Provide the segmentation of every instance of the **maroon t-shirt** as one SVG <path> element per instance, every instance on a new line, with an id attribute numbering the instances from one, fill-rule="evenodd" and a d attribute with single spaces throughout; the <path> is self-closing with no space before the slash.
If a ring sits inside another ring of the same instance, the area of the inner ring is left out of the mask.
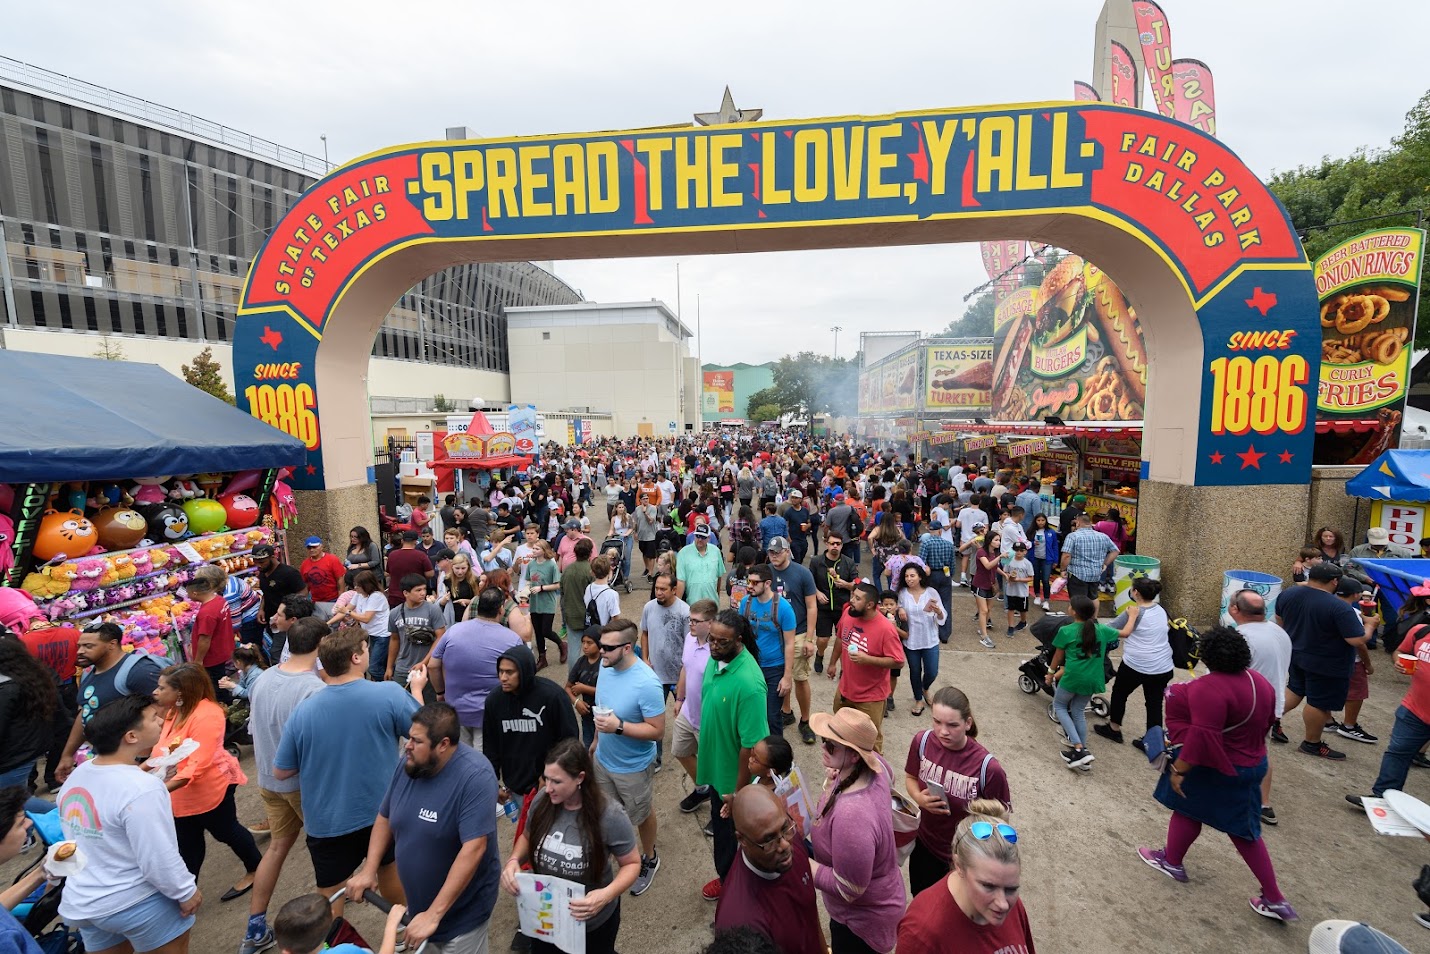
<path id="1" fill-rule="evenodd" d="M 917 838 L 933 855 L 946 862 L 951 862 L 952 842 L 957 826 L 967 815 L 967 804 L 979 798 L 996 799 L 1011 809 L 1011 799 L 1006 773 L 996 759 L 989 759 L 985 773 L 982 765 L 989 752 L 974 739 L 968 739 L 960 752 L 946 749 L 933 735 L 930 729 L 915 734 L 910 746 L 905 768 L 906 774 L 918 778 L 925 788 L 930 780 L 944 787 L 949 800 L 951 813 L 944 816 L 927 811 L 921 812 Z M 986 784 L 980 787 L 981 772 Z"/>
<path id="2" fill-rule="evenodd" d="M 899 925 L 897 939 L 897 954 L 942 954 L 955 951 L 961 954 L 1036 954 L 1029 921 L 1021 897 L 1017 900 L 1001 925 L 975 924 L 958 906 L 948 888 L 946 878 L 920 893 L 910 905 Z"/>
<path id="3" fill-rule="evenodd" d="M 783 954 L 824 954 L 823 935 L 816 904 L 816 893 L 807 855 L 800 840 L 792 845 L 793 857 L 790 869 L 771 881 L 763 878 L 750 869 L 741 851 L 730 868 L 722 887 L 714 924 L 716 930 L 745 926 L 759 931 L 769 937 Z"/>
<path id="4" fill-rule="evenodd" d="M 233 656 L 235 642 L 230 611 L 226 600 L 220 594 L 202 604 L 194 619 L 191 635 L 190 657 L 207 668 L 228 662 Z M 205 635 L 210 637 L 208 649 L 202 660 L 194 659 L 199 639 Z"/>
<path id="5" fill-rule="evenodd" d="M 396 606 L 404 602 L 401 585 L 403 576 L 416 573 L 425 577 L 433 573 L 433 566 L 427 554 L 419 549 L 402 548 L 389 552 L 387 559 L 387 594 L 390 606 Z"/>

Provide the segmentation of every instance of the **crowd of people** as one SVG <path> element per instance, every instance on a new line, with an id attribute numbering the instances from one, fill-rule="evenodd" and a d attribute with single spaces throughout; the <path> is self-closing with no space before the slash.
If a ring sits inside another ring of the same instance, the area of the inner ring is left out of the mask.
<path id="1" fill-rule="evenodd" d="M 1052 638 L 1048 679 L 1070 769 L 1089 766 L 1091 734 L 1119 745 L 1131 693 L 1143 690 L 1147 735 L 1175 739 L 1154 797 L 1172 812 L 1164 848 L 1140 848 L 1142 861 L 1182 882 L 1185 855 L 1205 824 L 1228 834 L 1262 888 L 1251 908 L 1270 919 L 1293 920 L 1260 832 L 1272 823 L 1267 738 L 1287 741 L 1280 720 L 1304 702 L 1302 753 L 1336 760 L 1323 732 L 1376 742 L 1359 724 L 1356 673 L 1373 668 L 1366 646 L 1377 632 L 1339 535 L 1327 530 L 1296 562 L 1307 582 L 1281 595 L 1272 620 L 1259 592 L 1237 592 L 1229 609 L 1237 626 L 1212 628 L 1200 641 L 1208 676 L 1176 683 L 1158 581 L 1138 579 L 1128 612 L 1109 620 L 1098 613 L 1112 561 L 1128 541 L 1117 513 L 1092 514 L 1074 489 L 961 461 L 920 464 L 847 441 L 742 438 L 612 442 L 550 455 L 530 471 L 467 499 L 421 500 L 385 519 L 378 538 L 356 526 L 337 555 L 315 534 L 297 567 L 260 545 L 253 585 L 206 566 L 187 590 L 202 605 L 180 662 L 125 651 L 119 626 L 106 622 L 76 633 L 71 651 L 0 636 L 0 714 L 18 714 L 4 723 L 0 808 L 55 809 L 30 794 L 44 781 L 86 865 L 66 879 L 60 913 L 92 950 L 184 951 L 204 899 L 196 886 L 209 835 L 230 848 L 245 871 L 220 900 L 249 899 L 240 953 L 316 951 L 345 907 L 374 892 L 395 905 L 379 950 L 422 945 L 441 954 L 486 952 L 489 920 L 501 897 L 533 890 L 525 874 L 566 879 L 584 888 L 571 907 L 591 954 L 615 951 L 624 897 L 644 895 L 661 870 L 654 782 L 669 753 L 690 782 L 678 810 L 704 814 L 712 875 L 700 888 L 719 932 L 752 930 L 787 954 L 1034 950 L 1033 927 L 1019 895 L 1020 859 L 1008 773 L 979 737 L 970 695 L 938 679 L 958 587 L 974 596 L 976 636 L 991 650 L 998 624 L 1013 638 L 1065 586 L 1072 615 Z M 1372 794 L 1401 785 L 1430 737 L 1430 663 L 1416 670 Z M 1430 586 L 1384 638 L 1430 662 Z M 915 731 L 898 780 L 883 729 L 906 677 Z M 278 878 L 302 831 L 316 889 L 274 909 Z M 825 783 L 804 802 L 790 800 L 795 756 L 785 730 L 817 749 Z M 240 824 L 234 794 L 250 780 L 228 747 L 237 735 L 250 744 L 264 822 Z M 1108 721 L 1087 729 L 1086 704 L 1108 688 L 1109 650 L 1121 644 Z M 819 675 L 833 683 L 832 711 L 816 710 L 809 684 Z M 596 539 L 585 509 L 604 497 L 609 535 Z M 650 588 L 640 612 L 624 615 L 618 589 Z M 554 951 L 552 943 L 517 931 L 512 950 Z"/>

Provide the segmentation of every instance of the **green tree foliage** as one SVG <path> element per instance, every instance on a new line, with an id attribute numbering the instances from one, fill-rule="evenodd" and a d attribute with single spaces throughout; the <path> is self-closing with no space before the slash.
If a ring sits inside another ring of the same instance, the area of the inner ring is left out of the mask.
<path id="1" fill-rule="evenodd" d="M 978 295 L 966 309 L 962 316 L 951 321 L 941 335 L 949 337 L 992 337 L 994 333 L 994 314 L 997 304 L 994 289 L 989 288 Z M 1047 270 L 1052 268 L 1063 257 L 1063 253 L 1055 249 L 1048 249 L 1044 254 L 1042 262 L 1033 258 L 1025 264 L 1021 277 L 1020 287 L 1039 286 Z"/>
<path id="2" fill-rule="evenodd" d="M 768 405 L 778 408 L 776 415 L 786 413 L 801 415 L 831 414 L 837 416 L 849 416 L 857 412 L 859 353 L 851 358 L 836 358 L 807 351 L 782 357 L 775 365 L 773 386 L 752 394 L 747 404 L 747 417 L 758 420 L 757 411 Z"/>
<path id="3" fill-rule="evenodd" d="M 195 358 L 192 364 L 181 365 L 181 370 L 184 380 L 195 387 L 229 404 L 235 404 L 235 398 L 229 391 L 222 372 L 222 365 L 213 358 L 212 347 L 205 347 Z"/>
<path id="4" fill-rule="evenodd" d="M 447 413 L 456 409 L 452 402 L 445 398 L 444 394 L 439 393 L 433 396 L 433 408 L 435 412 L 442 413 Z"/>
<path id="5" fill-rule="evenodd" d="M 746 411 L 746 418 L 753 420 L 759 420 L 758 415 L 759 410 L 767 406 L 776 407 L 775 418 L 781 414 L 779 397 L 775 389 L 770 387 L 755 392 L 749 396 Z"/>
<path id="6" fill-rule="evenodd" d="M 1308 257 L 1314 260 L 1335 245 L 1368 230 L 1385 227 L 1416 226 L 1420 215 L 1430 204 L 1430 91 L 1407 113 L 1404 131 L 1385 149 L 1360 148 L 1343 158 L 1323 157 L 1320 162 L 1275 174 L 1268 185 L 1286 207 L 1301 236 Z M 1430 347 L 1430 308 L 1424 283 L 1428 276 L 1423 274 L 1415 343 L 1417 348 Z M 1385 218 L 1341 224 L 1378 216 Z"/>
<path id="7" fill-rule="evenodd" d="M 100 338 L 100 345 L 91 353 L 93 357 L 111 361 L 121 361 L 126 360 L 123 344 L 112 341 L 109 337 L 105 336 Z"/>
<path id="8" fill-rule="evenodd" d="M 777 420 L 781 415 L 781 410 L 778 404 L 768 403 L 752 408 L 749 416 L 751 421 L 757 423 L 761 423 Z"/>

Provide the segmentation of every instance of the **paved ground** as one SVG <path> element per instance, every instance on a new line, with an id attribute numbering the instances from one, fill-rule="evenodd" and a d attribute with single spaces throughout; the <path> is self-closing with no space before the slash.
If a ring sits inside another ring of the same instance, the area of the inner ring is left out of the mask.
<path id="1" fill-rule="evenodd" d="M 1349 758 L 1337 765 L 1299 755 L 1287 746 L 1273 746 L 1274 804 L 1282 823 L 1265 834 L 1284 892 L 1304 918 L 1292 926 L 1263 920 L 1246 906 L 1257 885 L 1225 836 L 1208 830 L 1186 858 L 1191 882 L 1180 886 L 1142 864 L 1134 852 L 1138 845 L 1162 845 L 1168 814 L 1151 796 L 1155 779 L 1141 752 L 1093 737 L 1097 760 L 1089 774 L 1069 772 L 1058 755 L 1058 734 L 1046 714 L 1048 696 L 1026 697 L 1016 686 L 1017 666 L 1036 646 L 1030 635 L 998 639 L 997 651 L 983 650 L 971 634 L 972 597 L 960 589 L 955 596 L 955 639 L 942 651 L 939 684 L 954 684 L 969 693 L 980 726 L 980 739 L 1002 762 L 1010 777 L 1023 862 L 1023 892 L 1040 954 L 1114 950 L 1168 954 L 1198 954 L 1225 945 L 1260 952 L 1305 952 L 1309 928 L 1323 918 L 1350 918 L 1376 924 L 1415 950 L 1430 950 L 1430 935 L 1410 918 L 1419 906 L 1410 885 L 1421 864 L 1430 861 L 1430 845 L 1416 839 L 1378 837 L 1341 796 L 1369 789 L 1407 678 L 1392 672 L 1380 653 L 1362 723 L 1383 738 L 1376 747 L 1340 739 Z M 623 900 L 622 951 L 695 952 L 707 942 L 714 906 L 701 900 L 698 888 L 713 875 L 708 840 L 700 833 L 701 815 L 681 815 L 676 804 L 692 785 L 672 759 L 655 780 L 661 869 L 647 894 Z M 206 897 L 191 950 L 207 953 L 235 950 L 246 919 L 246 899 L 221 906 L 216 899 L 241 873 L 236 859 L 222 845 L 212 844 L 200 883 Z M 886 754 L 901 767 L 912 735 L 927 721 L 910 716 L 911 694 L 901 686 L 896 714 L 885 722 Z M 273 905 L 312 888 L 312 869 L 301 846 L 289 858 Z M 491 920 L 493 951 L 504 951 L 515 927 L 514 905 L 503 896 Z M 252 821 L 263 817 L 256 790 L 252 784 L 239 793 L 240 817 Z M 795 741 L 797 759 L 812 779 L 820 777 L 817 748 Z M 357 909 L 353 920 L 372 942 L 380 938 L 380 921 L 370 909 Z M 1407 790 L 1430 800 L 1430 770 L 1413 769 Z M 829 680 L 815 676 L 814 705 L 827 711 L 833 696 Z M 636 619 L 649 591 L 643 588 L 623 598 L 623 611 Z M 1128 714 L 1129 739 L 1144 722 L 1140 705 Z M 509 851 L 513 825 L 499 821 L 503 855 Z M 542 674 L 564 680 L 563 666 Z M 250 752 L 244 766 L 253 777 Z M 0 873 L 13 878 L 14 864 Z"/>

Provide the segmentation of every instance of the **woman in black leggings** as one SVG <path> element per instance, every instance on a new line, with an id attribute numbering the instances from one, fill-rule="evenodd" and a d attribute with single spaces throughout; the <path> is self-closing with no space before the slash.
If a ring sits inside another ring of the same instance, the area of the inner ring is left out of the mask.
<path id="1" fill-rule="evenodd" d="M 1174 670 L 1172 651 L 1168 639 L 1168 615 L 1158 602 L 1161 586 L 1159 580 L 1143 577 L 1134 581 L 1132 587 L 1134 600 L 1125 613 L 1113 621 L 1123 642 L 1122 658 L 1113 684 L 1108 724 L 1097 724 L 1092 731 L 1119 744 L 1124 742 L 1121 727 L 1128 699 L 1134 690 L 1141 686 L 1144 696 L 1147 729 L 1162 724 L 1164 691 L 1172 678 Z"/>

